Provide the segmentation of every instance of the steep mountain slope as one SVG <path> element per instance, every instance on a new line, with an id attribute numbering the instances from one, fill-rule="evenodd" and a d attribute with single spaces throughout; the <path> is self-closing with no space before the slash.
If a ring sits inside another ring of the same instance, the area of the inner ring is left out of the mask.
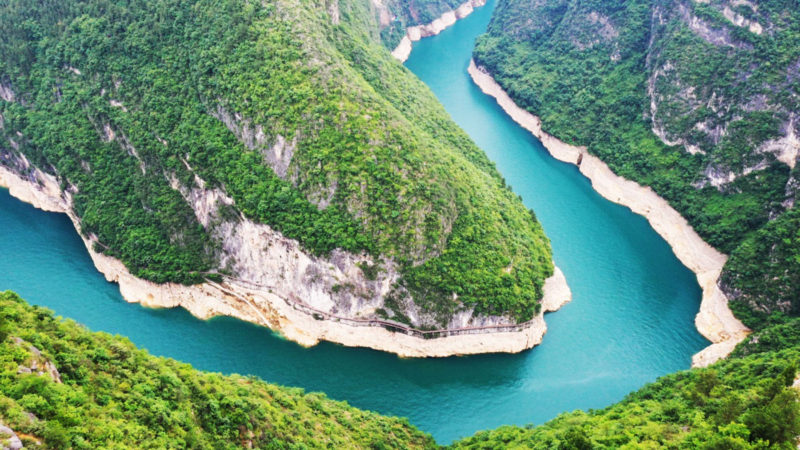
<path id="1" fill-rule="evenodd" d="M 188 365 L 168 359 L 155 357 L 135 347 L 126 339 L 102 333 L 91 333 L 73 322 L 56 320 L 46 309 L 29 306 L 14 293 L 0 292 L 0 446 L 13 435 L 28 447 L 65 448 L 369 448 L 426 448 L 435 446 L 432 438 L 410 426 L 405 419 L 388 418 L 353 408 L 344 403 L 330 400 L 321 394 L 305 394 L 300 390 L 271 385 L 257 379 L 200 372 Z"/>
<path id="2" fill-rule="evenodd" d="M 551 0 L 533 1 L 507 0 L 500 2 L 487 34 L 480 38 L 474 54 L 476 63 L 486 68 L 518 104 L 541 117 L 544 129 L 565 142 L 582 145 L 606 162 L 617 174 L 652 188 L 682 214 L 707 242 L 731 256 L 719 283 L 740 315 L 750 327 L 759 327 L 764 319 L 750 319 L 777 311 L 796 314 L 799 306 L 800 249 L 796 205 L 800 143 L 798 135 L 800 44 L 800 13 L 796 2 L 774 1 L 753 2 L 745 1 L 638 0 L 625 2 Z"/>
<path id="3" fill-rule="evenodd" d="M 361 1 L 277 0 L 271 3 L 242 0 L 179 2 L 175 0 L 115 2 L 105 0 L 11 2 L 0 2 L 0 94 L 0 167 L 40 185 L 52 174 L 63 189 L 63 200 L 78 218 L 82 232 L 97 250 L 122 261 L 135 276 L 159 283 L 244 282 L 292 302 L 296 298 L 325 313 L 360 319 L 389 319 L 419 327 L 436 328 L 527 321 L 539 312 L 544 280 L 553 273 L 549 243 L 536 219 L 511 192 L 488 159 L 450 119 L 429 91 L 381 48 L 373 7 Z"/>

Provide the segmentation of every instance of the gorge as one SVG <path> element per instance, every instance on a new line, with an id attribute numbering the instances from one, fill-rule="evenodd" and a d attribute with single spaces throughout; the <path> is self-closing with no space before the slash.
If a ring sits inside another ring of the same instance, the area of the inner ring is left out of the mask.
<path id="1" fill-rule="evenodd" d="M 115 287 L 98 274 L 66 217 L 39 212 L 2 194 L 0 228 L 11 238 L 0 241 L 2 254 L 15 256 L 0 261 L 1 289 L 13 289 L 33 303 L 47 306 L 92 328 L 122 334 L 156 354 L 174 357 L 201 369 L 257 375 L 268 381 L 320 391 L 358 407 L 405 417 L 443 443 L 503 424 L 543 423 L 562 411 L 603 407 L 661 375 L 689 367 L 692 355 L 708 344 L 692 325 L 700 304 L 701 291 L 693 274 L 678 261 L 670 248 L 640 216 L 599 196 L 575 167 L 554 160 L 528 132 L 514 124 L 497 105 L 471 82 L 467 70 L 475 37 L 484 30 L 495 5 L 493 0 L 436 36 L 417 42 L 406 65 L 431 88 L 457 123 L 485 150 L 513 189 L 536 214 L 552 243 L 555 263 L 562 269 L 573 291 L 573 301 L 547 319 L 550 330 L 539 348 L 517 355 L 488 355 L 438 360 L 407 360 L 365 349 L 351 349 L 324 343 L 308 350 L 274 336 L 267 330 L 226 318 L 199 321 L 180 310 L 152 310 L 124 303 Z"/>

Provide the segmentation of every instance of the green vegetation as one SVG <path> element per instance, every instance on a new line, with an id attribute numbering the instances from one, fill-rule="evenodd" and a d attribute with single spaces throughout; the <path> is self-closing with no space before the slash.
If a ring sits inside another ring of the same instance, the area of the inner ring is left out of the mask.
<path id="1" fill-rule="evenodd" d="M 800 348 L 800 319 L 788 317 L 779 313 L 777 313 L 770 317 L 772 324 L 753 333 L 748 337 L 746 341 L 738 346 L 731 355 L 733 357 L 741 357 L 756 353 L 776 352 L 783 349 L 794 348 Z"/>
<path id="2" fill-rule="evenodd" d="M 773 1 L 746 3 L 714 0 L 710 2 L 602 1 L 549 0 L 535 3 L 519 0 L 500 0 L 487 33 L 479 38 L 473 55 L 477 63 L 487 68 L 517 103 L 541 117 L 544 129 L 566 142 L 585 146 L 620 175 L 652 188 L 673 205 L 709 244 L 732 256 L 725 270 L 723 289 L 741 304 L 767 315 L 774 310 L 797 314 L 799 241 L 793 237 L 800 229 L 793 207 L 799 175 L 778 159 L 770 141 L 787 135 L 798 126 L 795 116 L 800 109 L 800 12 L 795 2 Z M 724 16 L 726 8 L 760 24 L 761 35 L 736 25 Z"/>
<path id="3" fill-rule="evenodd" d="M 797 389 L 790 387 L 796 375 L 800 351 L 796 348 L 777 352 L 762 353 L 721 362 L 710 368 L 687 371 L 666 376 L 636 392 L 629 395 L 621 402 L 602 410 L 564 414 L 542 426 L 534 428 L 504 427 L 491 431 L 478 433 L 474 437 L 455 443 L 454 448 L 479 449 L 506 448 L 565 449 L 667 448 L 737 449 L 796 448 L 796 440 L 800 430 L 800 406 Z"/>
<path id="4" fill-rule="evenodd" d="M 55 318 L 49 310 L 28 305 L 13 292 L 0 293 L 0 423 L 9 426 L 29 447 L 76 448 L 116 447 L 121 448 L 228 448 L 251 445 L 255 448 L 436 448 L 431 437 L 413 428 L 405 419 L 389 418 L 356 409 L 318 394 L 268 384 L 255 378 L 201 372 L 174 360 L 154 357 L 138 349 L 125 338 L 90 332 L 76 323 Z M 791 387 L 800 357 L 800 318 L 755 335 L 738 347 L 732 358 L 708 368 L 670 374 L 628 396 L 621 402 L 602 410 L 566 413 L 540 427 L 503 427 L 454 443 L 452 447 L 480 449 L 501 448 L 794 448 L 794 441 L 800 432 L 800 406 L 797 389 Z"/>
<path id="5" fill-rule="evenodd" d="M 368 2 L 248 1 L 0 1 L 0 80 L 6 100 L 0 101 L 0 161 L 23 175 L 29 170 L 21 157 L 58 178 L 71 195 L 85 232 L 98 238 L 98 249 L 121 259 L 136 275 L 156 281 L 196 282 L 219 273 L 219 243 L 212 228 L 203 228 L 180 190 L 201 187 L 222 189 L 236 201 L 225 221 L 243 216 L 272 226 L 318 255 L 338 248 L 396 259 L 402 267 L 403 286 L 423 308 L 446 315 L 458 307 L 451 294 L 480 312 L 511 313 L 522 321 L 536 312 L 544 278 L 552 272 L 549 245 L 536 219 L 509 190 L 491 163 L 450 120 L 425 87 L 388 56 L 377 40 L 390 41 L 408 24 L 426 23 L 451 4 L 401 2 L 394 26 L 379 31 Z M 488 35 L 480 39 L 475 55 L 519 103 L 541 116 L 548 130 L 567 141 L 587 146 L 620 174 L 653 187 L 687 217 L 706 240 L 732 254 L 723 279 L 738 314 L 756 332 L 727 359 L 709 368 L 669 374 L 604 410 L 567 413 L 539 427 L 504 427 L 455 443 L 453 447 L 614 448 L 794 448 L 800 425 L 797 390 L 791 388 L 800 358 L 800 321 L 797 316 L 800 217 L 787 200 L 796 195 L 797 173 L 755 147 L 779 135 L 797 91 L 797 13 L 788 2 L 763 2 L 757 12 L 739 4 L 733 10 L 770 28 L 761 37 L 727 25 L 720 37 L 737 45 L 716 45 L 688 30 L 679 17 L 680 6 L 662 2 L 664 25 L 651 30 L 654 2 L 537 2 L 501 2 Z M 175 361 L 150 356 L 122 338 L 91 332 L 24 302 L 12 293 L 1 293 L 0 306 L 0 419 L 32 446 L 91 448 L 107 446 L 219 448 L 250 444 L 265 448 L 352 447 L 383 448 L 436 447 L 434 442 L 404 421 L 362 412 L 319 395 L 273 386 L 252 378 L 202 373 Z M 721 30 L 720 1 L 680 4 Z M 293 154 L 285 173 L 275 169 L 271 148 L 282 141 Z M 690 85 L 704 101 L 721 92 L 725 107 L 699 108 L 683 90 Z M 659 139 L 652 129 L 706 152 L 690 154 Z M 672 65 L 654 84 L 658 114 L 650 111 L 649 79 Z M 715 188 L 708 178 L 731 171 L 739 178 Z M 382 264 L 361 266 L 367 278 L 378 277 Z M 381 316 L 407 321 L 402 312 L 381 310 Z M 401 289 L 385 303 L 400 310 Z M 697 123 L 726 133 L 700 132 Z M 763 106 L 745 102 L 763 95 Z"/>
<path id="6" fill-rule="evenodd" d="M 212 222 L 206 229 L 197 220 L 186 193 L 195 187 L 220 188 L 236 202 L 223 219 L 236 221 L 241 216 L 267 225 L 300 242 L 311 254 L 326 255 L 336 248 L 398 262 L 403 277 L 395 292 L 399 297 L 410 294 L 416 303 L 445 323 L 453 310 L 474 307 L 476 313 L 510 314 L 522 322 L 538 312 L 544 279 L 553 273 L 549 243 L 537 221 L 505 184 L 490 161 L 453 122 L 424 85 L 388 55 L 379 42 L 378 27 L 369 4 L 359 1 L 277 0 L 269 3 L 240 0 L 182 2 L 175 0 L 114 2 L 107 0 L 50 2 L 0 1 L 0 83 L 15 94 L 13 101 L 0 100 L 0 161 L 23 174 L 28 170 L 19 155 L 24 155 L 34 166 L 56 175 L 71 194 L 85 234 L 97 237 L 99 250 L 122 260 L 135 275 L 157 282 L 197 283 L 226 271 L 220 266 L 221 244 Z"/>
<path id="7" fill-rule="evenodd" d="M 694 369 L 668 375 L 627 396 L 620 402 L 604 409 L 566 413 L 540 426 L 515 427 L 505 426 L 495 430 L 480 432 L 474 436 L 455 443 L 454 448 L 477 449 L 507 448 L 576 449 L 656 448 L 717 449 L 755 449 L 776 448 L 795 449 L 800 435 L 800 390 L 792 386 L 797 378 L 800 359 L 800 319 L 775 316 L 771 318 L 774 324 L 754 333 L 727 358 L 706 369 Z"/>
<path id="8" fill-rule="evenodd" d="M 187 364 L 153 356 L 135 347 L 127 339 L 102 333 L 92 333 L 73 322 L 56 319 L 48 310 L 29 306 L 13 292 L 0 293 L 0 323 L 3 332 L 0 341 L 0 421 L 18 433 L 28 447 L 37 447 L 36 441 L 49 448 L 231 448 L 251 445 L 256 448 L 427 448 L 435 446 L 431 437 L 413 428 L 405 419 L 389 418 L 356 409 L 316 393 L 306 394 L 301 390 L 271 385 L 252 377 L 228 376 L 197 371 Z M 47 373 L 38 373 L 46 363 L 52 363 L 58 371 L 60 382 Z M 35 362 L 39 369 L 26 373 Z"/>
<path id="9" fill-rule="evenodd" d="M 713 0 L 709 3 L 641 0 L 624 2 L 552 0 L 532 3 L 519 0 L 501 0 L 486 35 L 479 38 L 474 55 L 477 63 L 487 68 L 517 103 L 543 118 L 544 128 L 564 141 L 586 146 L 620 175 L 652 187 L 684 215 L 707 242 L 731 254 L 721 280 L 735 312 L 755 332 L 728 358 L 706 369 L 695 369 L 668 375 L 607 408 L 595 411 L 566 413 L 540 427 L 502 427 L 456 443 L 453 447 L 477 449 L 502 448 L 711 448 L 715 449 L 796 448 L 800 427 L 800 406 L 797 389 L 791 386 L 797 377 L 800 351 L 800 215 L 796 207 L 798 174 L 770 152 L 769 141 L 786 135 L 795 124 L 800 63 L 800 13 L 793 2 L 729 2 Z M 726 7 L 762 26 L 762 35 L 732 24 L 723 14 Z"/>
<path id="10" fill-rule="evenodd" d="M 737 298 L 734 303 L 736 310 L 749 326 L 758 328 L 772 312 L 780 312 L 795 316 L 800 315 L 800 209 L 794 208 L 769 223 L 752 236 L 745 240 L 732 254 L 721 282 L 735 292 L 746 293 Z"/>

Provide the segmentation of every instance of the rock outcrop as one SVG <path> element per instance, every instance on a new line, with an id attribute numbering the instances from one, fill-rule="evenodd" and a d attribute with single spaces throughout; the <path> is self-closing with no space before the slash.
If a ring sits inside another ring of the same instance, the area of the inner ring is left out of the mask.
<path id="1" fill-rule="evenodd" d="M 20 439 L 14 431 L 10 428 L 0 423 L 0 447 L 3 450 L 16 450 L 23 449 L 24 447 Z"/>
<path id="2" fill-rule="evenodd" d="M 23 374 L 35 374 L 48 377 L 56 383 L 62 383 L 61 376 L 54 363 L 44 356 L 39 349 L 27 342 L 15 336 L 14 340 L 17 345 L 26 349 L 32 355 L 29 359 L 18 366 L 18 373 Z"/>
<path id="3" fill-rule="evenodd" d="M 219 208 L 233 202 L 223 191 L 206 189 L 202 180 L 196 180 L 197 187 L 188 188 L 175 184 L 194 209 L 199 221 L 206 227 L 215 222 L 215 232 L 221 235 L 227 264 L 238 276 L 226 278 L 221 283 L 211 282 L 190 286 L 173 283 L 158 284 L 134 277 L 120 261 L 96 251 L 91 237 L 81 236 L 96 267 L 108 281 L 118 283 L 123 298 L 150 307 L 183 307 L 200 319 L 223 315 L 269 327 L 301 345 L 312 346 L 323 340 L 356 347 L 366 347 L 398 354 L 404 357 L 433 357 L 500 352 L 517 353 L 539 344 L 546 330 L 544 312 L 554 311 L 571 299 L 571 292 L 560 269 L 546 281 L 540 314 L 525 324 L 514 324 L 509 317 L 457 317 L 452 320 L 459 329 L 432 333 L 432 338 L 422 337 L 419 331 L 396 322 L 376 320 L 370 317 L 399 275 L 390 267 L 373 280 L 367 279 L 358 264 L 369 262 L 368 258 L 336 251 L 328 258 L 313 257 L 304 253 L 297 242 L 286 238 L 266 225 L 258 224 L 240 218 L 230 221 L 220 221 Z M 29 174 L 25 178 L 0 165 L 0 186 L 8 188 L 11 195 L 40 209 L 67 214 L 80 234 L 80 221 L 72 210 L 70 194 L 61 192 L 56 178 L 32 167 L 23 159 L 19 164 L 27 168 Z M 331 289 L 336 283 L 347 284 L 347 289 Z"/>

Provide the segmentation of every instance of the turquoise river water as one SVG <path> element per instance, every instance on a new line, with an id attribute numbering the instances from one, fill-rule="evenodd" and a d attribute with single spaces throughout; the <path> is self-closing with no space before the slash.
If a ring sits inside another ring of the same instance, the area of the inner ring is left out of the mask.
<path id="1" fill-rule="evenodd" d="M 643 218 L 598 196 L 575 167 L 555 161 L 529 133 L 514 124 L 493 101 L 472 84 L 466 71 L 474 38 L 486 28 L 495 0 L 439 35 L 417 43 L 406 66 L 428 84 L 457 122 L 488 153 L 511 186 L 537 214 L 551 240 L 556 263 L 562 268 L 575 296 L 572 302 L 546 317 L 549 329 L 541 346 L 518 355 L 490 355 L 412 361 L 366 349 L 352 349 L 326 343 L 307 349 L 274 336 L 271 331 L 227 318 L 199 321 L 183 310 L 153 310 L 124 302 L 117 289 L 99 274 L 65 215 L 41 212 L 10 197 L 6 190 L 0 190 L 0 289 L 15 290 L 32 303 L 48 307 L 93 329 L 123 335 L 155 354 L 186 361 L 203 370 L 256 375 L 268 381 L 318 391 L 358 407 L 405 417 L 443 443 L 503 424 L 541 423 L 567 410 L 605 407 L 660 375 L 689 367 L 691 355 L 708 344 L 694 329 L 693 319 L 698 310 L 701 292 L 692 273 L 681 265 L 665 242 L 652 230 Z"/>

